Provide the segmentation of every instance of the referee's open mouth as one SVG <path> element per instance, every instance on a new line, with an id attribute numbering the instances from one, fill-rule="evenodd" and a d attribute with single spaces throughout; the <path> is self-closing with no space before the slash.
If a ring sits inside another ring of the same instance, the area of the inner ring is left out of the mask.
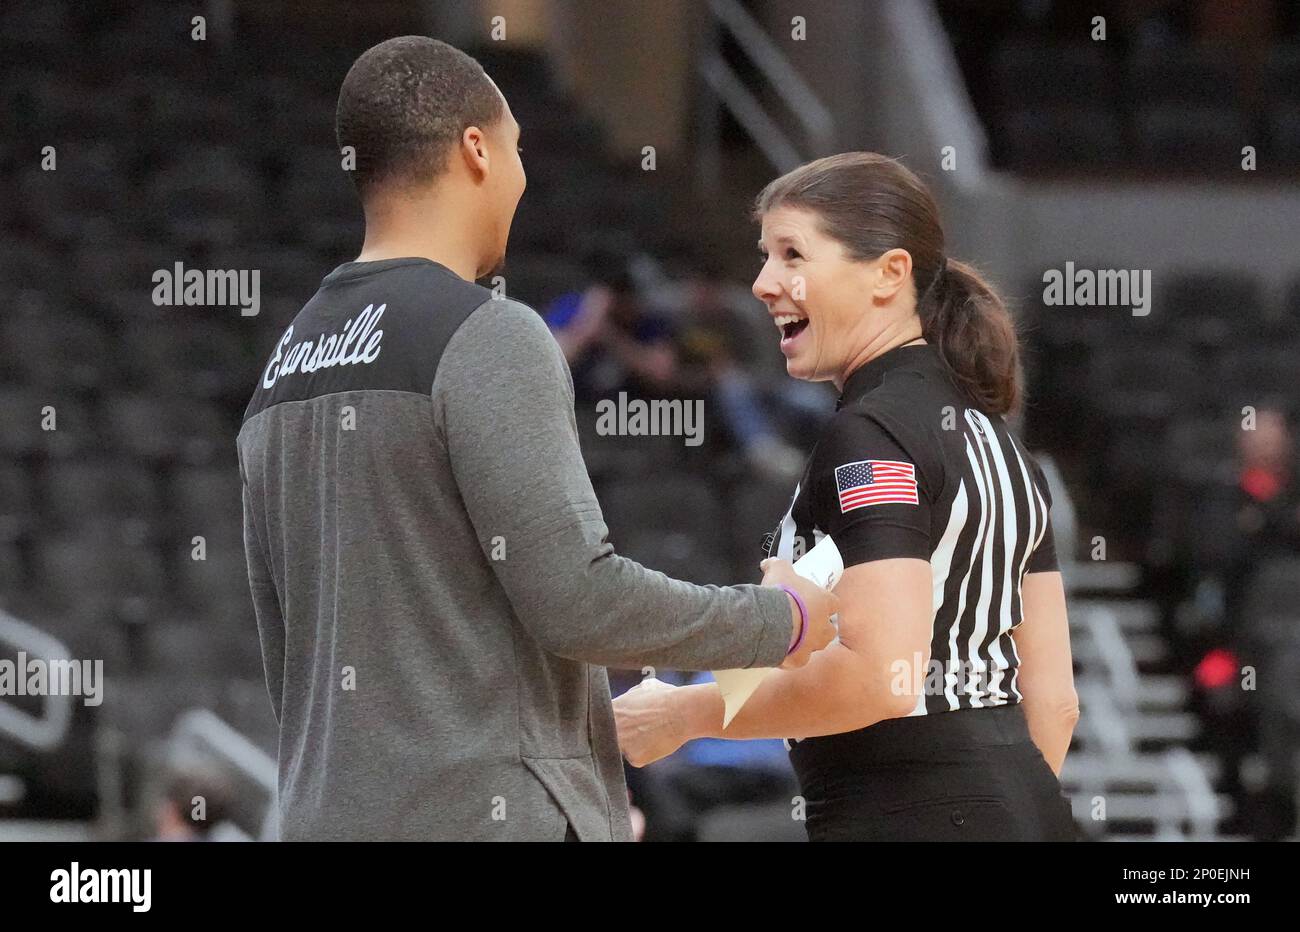
<path id="1" fill-rule="evenodd" d="M 808 318 L 792 314 L 774 315 L 774 321 L 783 334 L 780 343 L 783 352 L 792 347 L 799 337 L 808 327 Z"/>

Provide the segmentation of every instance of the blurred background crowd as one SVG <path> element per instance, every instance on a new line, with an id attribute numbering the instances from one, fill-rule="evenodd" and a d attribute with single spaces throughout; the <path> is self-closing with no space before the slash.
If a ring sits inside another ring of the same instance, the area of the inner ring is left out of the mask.
<path id="1" fill-rule="evenodd" d="M 700 584 L 757 581 L 763 537 L 783 514 L 834 391 L 786 378 L 774 328 L 748 287 L 760 264 L 747 207 L 765 181 L 807 159 L 853 148 L 896 154 L 931 183 L 945 210 L 951 253 L 987 269 L 1017 309 L 1026 353 L 1030 402 L 1016 426 L 1047 466 L 1068 590 L 1082 719 L 1062 778 L 1084 838 L 1295 838 L 1300 740 L 1300 492 L 1295 475 L 1300 309 L 1300 10 L 1284 0 L 1181 2 L 714 0 L 515 0 L 320 2 L 13 0 L 0 18 L 0 659 L 54 639 L 67 657 L 103 659 L 104 702 L 0 695 L 0 838 L 264 838 L 277 744 L 247 588 L 234 434 L 269 349 L 325 273 L 359 251 L 361 215 L 333 142 L 337 85 L 358 53 L 394 34 L 434 34 L 475 54 L 506 95 L 520 124 L 529 184 L 514 224 L 504 288 L 543 314 L 572 366 L 585 456 L 618 552 Z M 646 840 L 800 839 L 789 805 L 797 789 L 780 742 L 700 741 L 628 778 Z M 704 400 L 704 442 L 598 434 L 596 403 L 623 393 L 635 398 Z M 153 274 L 180 261 L 188 268 L 260 270 L 260 308 L 157 306 Z M 1150 272 L 1151 309 L 1045 304 L 1043 274 L 1074 267 Z M 643 671 L 610 671 L 616 693 L 638 681 Z"/>

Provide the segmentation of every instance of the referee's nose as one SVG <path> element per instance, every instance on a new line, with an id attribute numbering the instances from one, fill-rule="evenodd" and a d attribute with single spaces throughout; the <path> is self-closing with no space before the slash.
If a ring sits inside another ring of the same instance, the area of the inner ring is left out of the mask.
<path id="1" fill-rule="evenodd" d="M 752 292 L 757 299 L 770 306 L 781 296 L 782 289 L 779 277 L 774 271 L 770 271 L 770 263 L 765 263 L 752 285 Z"/>

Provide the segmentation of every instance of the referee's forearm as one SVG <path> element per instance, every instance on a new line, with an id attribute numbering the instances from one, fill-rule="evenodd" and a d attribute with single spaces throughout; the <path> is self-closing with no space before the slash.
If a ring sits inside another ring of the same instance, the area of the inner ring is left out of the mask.
<path id="1" fill-rule="evenodd" d="M 881 720 L 906 714 L 915 704 L 915 696 L 895 696 L 887 689 L 890 678 L 884 669 L 872 677 L 863 658 L 838 642 L 814 654 L 806 666 L 793 670 L 778 670 L 768 675 L 725 730 L 722 726 L 724 704 L 717 684 L 704 684 L 677 689 L 676 699 L 688 740 L 703 737 L 740 739 L 816 737 L 861 729 Z"/>
<path id="2" fill-rule="evenodd" d="M 1054 773 L 1059 776 L 1080 714 L 1076 696 L 1069 695 L 1057 698 L 1040 697 L 1036 698 L 1026 697 L 1022 703 L 1031 737 Z"/>

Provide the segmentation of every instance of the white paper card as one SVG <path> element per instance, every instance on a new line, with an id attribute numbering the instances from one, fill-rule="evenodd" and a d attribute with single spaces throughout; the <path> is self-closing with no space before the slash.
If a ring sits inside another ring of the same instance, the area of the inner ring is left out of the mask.
<path id="1" fill-rule="evenodd" d="M 728 670 L 714 671 L 713 675 L 723 695 L 725 707 L 723 728 L 725 729 L 764 678 L 776 668 L 744 668 Z M 827 589 L 833 589 L 842 575 L 844 569 L 841 556 L 830 536 L 826 535 L 806 554 L 793 564 L 795 572 Z"/>

